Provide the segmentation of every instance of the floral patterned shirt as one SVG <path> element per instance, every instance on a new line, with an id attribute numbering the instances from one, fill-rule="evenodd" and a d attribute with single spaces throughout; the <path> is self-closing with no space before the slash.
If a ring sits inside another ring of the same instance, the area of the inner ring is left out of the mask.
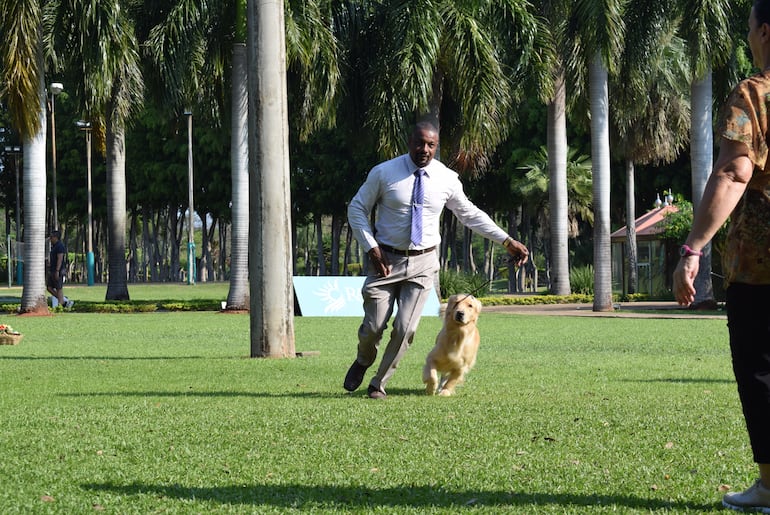
<path id="1" fill-rule="evenodd" d="M 768 157 L 768 107 L 770 103 L 770 72 L 764 72 L 746 79 L 737 85 L 726 102 L 717 135 L 723 138 L 744 143 L 748 149 L 748 156 L 754 166 L 753 173 L 742 198 L 732 213 L 723 260 L 726 283 L 741 283 L 763 285 L 770 285 L 770 161 Z"/>

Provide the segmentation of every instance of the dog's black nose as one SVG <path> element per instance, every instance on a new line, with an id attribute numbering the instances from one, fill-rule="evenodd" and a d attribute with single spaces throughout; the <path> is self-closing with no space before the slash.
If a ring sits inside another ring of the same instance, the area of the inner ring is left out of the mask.
<path id="1" fill-rule="evenodd" d="M 460 311 L 459 311 L 455 313 L 455 320 L 459 322 L 463 322 L 464 320 L 464 312 Z"/>

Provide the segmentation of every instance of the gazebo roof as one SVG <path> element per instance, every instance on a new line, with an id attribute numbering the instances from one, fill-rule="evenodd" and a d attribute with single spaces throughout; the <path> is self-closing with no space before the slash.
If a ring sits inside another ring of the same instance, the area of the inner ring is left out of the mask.
<path id="1" fill-rule="evenodd" d="M 637 240 L 653 240 L 658 239 L 657 237 L 664 229 L 659 225 L 667 214 L 677 212 L 678 208 L 673 205 L 666 205 L 659 208 L 652 209 L 635 220 L 636 234 Z M 622 242 L 626 241 L 626 226 L 624 226 L 611 234 L 611 242 Z"/>

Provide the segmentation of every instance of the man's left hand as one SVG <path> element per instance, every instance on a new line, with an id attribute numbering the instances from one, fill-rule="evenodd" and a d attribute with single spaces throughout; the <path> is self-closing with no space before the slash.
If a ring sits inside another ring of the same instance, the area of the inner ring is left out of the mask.
<path id="1" fill-rule="evenodd" d="M 525 245 L 518 241 L 511 238 L 509 238 L 504 245 L 509 255 L 510 255 L 515 266 L 520 266 L 524 264 L 528 261 L 529 252 Z"/>

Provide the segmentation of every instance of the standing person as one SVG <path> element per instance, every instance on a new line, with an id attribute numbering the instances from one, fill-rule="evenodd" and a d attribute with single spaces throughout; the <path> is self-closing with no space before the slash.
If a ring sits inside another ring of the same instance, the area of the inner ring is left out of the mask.
<path id="1" fill-rule="evenodd" d="M 745 491 L 725 494 L 722 504 L 731 509 L 770 512 L 770 328 L 767 319 L 770 308 L 770 161 L 768 157 L 769 117 L 767 99 L 770 94 L 770 0 L 755 0 L 748 20 L 749 30 L 747 37 L 755 65 L 762 71 L 738 84 L 726 102 L 717 134 L 720 138 L 719 154 L 694 217 L 691 231 L 680 251 L 681 257 L 674 273 L 673 284 L 675 298 L 682 306 L 694 302 L 694 280 L 698 272 L 701 250 L 730 216 L 731 221 L 723 259 L 725 272 L 728 328 L 733 367 L 753 455 L 759 469 L 759 479 Z"/>
<path id="2" fill-rule="evenodd" d="M 69 309 L 74 305 L 74 302 L 65 297 L 63 293 L 63 286 L 66 258 L 66 250 L 64 245 L 60 238 L 60 233 L 57 229 L 50 232 L 50 238 L 51 248 L 49 256 L 49 272 L 47 282 L 47 289 L 49 293 L 57 299 L 58 304 Z"/>
<path id="3" fill-rule="evenodd" d="M 368 397 L 383 400 L 386 396 L 385 387 L 412 341 L 430 291 L 438 284 L 439 261 L 437 247 L 440 242 L 440 216 L 445 205 L 467 227 L 489 239 L 503 244 L 517 266 L 527 262 L 528 250 L 524 245 L 513 239 L 467 198 L 457 173 L 433 158 L 440 142 L 437 129 L 431 123 L 417 123 L 408 140 L 408 153 L 377 165 L 369 173 L 366 180 L 349 204 L 348 217 L 354 236 L 368 254 L 371 265 L 362 290 L 364 310 L 364 319 L 358 331 L 358 354 L 347 373 L 343 385 L 346 390 L 353 391 L 359 387 L 366 371 L 375 361 L 381 339 L 396 304 L 398 309 L 390 336 L 379 367 L 368 386 Z M 369 218 L 376 206 L 376 221 L 373 228 Z"/>

